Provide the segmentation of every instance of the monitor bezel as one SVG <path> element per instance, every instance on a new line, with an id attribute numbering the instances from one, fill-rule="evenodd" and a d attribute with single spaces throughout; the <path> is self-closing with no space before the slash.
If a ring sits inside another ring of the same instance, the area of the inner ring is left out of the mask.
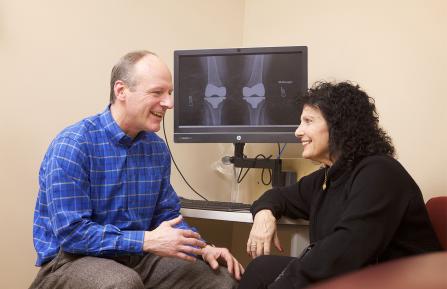
<path id="1" fill-rule="evenodd" d="M 267 131 L 265 126 L 261 127 L 252 127 L 248 130 L 241 126 L 230 126 L 231 129 L 227 130 L 225 126 L 217 127 L 190 127 L 186 129 L 179 126 L 179 110 L 174 107 L 174 142 L 179 143 L 296 143 L 298 141 L 294 134 L 296 129 L 299 124 L 299 119 L 297 119 L 297 124 L 293 126 L 272 126 L 272 131 Z M 174 104 L 179 103 L 179 95 L 175 92 L 179 90 L 179 80 L 177 76 L 179 71 L 179 63 L 181 57 L 196 56 L 220 56 L 233 55 L 270 54 L 303 53 L 303 65 L 298 69 L 301 69 L 300 74 L 304 76 L 299 84 L 307 90 L 308 86 L 308 51 L 307 46 L 283 46 L 281 47 L 263 47 L 241 48 L 205 49 L 183 50 L 174 50 Z"/>

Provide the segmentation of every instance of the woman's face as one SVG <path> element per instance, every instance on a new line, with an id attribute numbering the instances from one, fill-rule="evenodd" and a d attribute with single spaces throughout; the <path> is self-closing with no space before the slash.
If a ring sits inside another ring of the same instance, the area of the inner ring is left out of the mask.
<path id="1" fill-rule="evenodd" d="M 327 123 L 319 109 L 305 104 L 301 116 L 301 123 L 295 133 L 296 137 L 300 140 L 303 146 L 303 151 L 302 155 L 304 158 L 319 162 L 331 166 L 333 162 L 330 158 L 329 151 L 329 132 Z"/>

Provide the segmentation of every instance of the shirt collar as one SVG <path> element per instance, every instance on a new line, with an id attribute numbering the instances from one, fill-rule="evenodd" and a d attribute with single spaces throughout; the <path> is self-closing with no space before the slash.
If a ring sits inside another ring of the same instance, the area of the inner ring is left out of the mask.
<path id="1" fill-rule="evenodd" d="M 110 138 L 113 143 L 127 147 L 129 147 L 135 142 L 142 138 L 144 136 L 144 132 L 139 133 L 134 139 L 127 135 L 123 131 L 116 122 L 113 117 L 110 110 L 110 105 L 108 105 L 104 111 L 100 116 L 100 119 L 103 125 L 106 132 Z"/>
<path id="2" fill-rule="evenodd" d="M 331 167 L 326 167 L 327 181 L 329 185 L 330 183 L 332 187 L 335 187 L 344 182 L 346 178 L 350 175 L 350 172 L 348 168 L 340 161 L 336 161 Z"/>

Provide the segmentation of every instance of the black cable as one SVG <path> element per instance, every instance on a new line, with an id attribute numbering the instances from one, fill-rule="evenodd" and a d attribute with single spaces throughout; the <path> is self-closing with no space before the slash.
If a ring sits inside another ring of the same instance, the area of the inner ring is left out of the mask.
<path id="1" fill-rule="evenodd" d="M 280 143 L 277 143 L 279 151 L 277 158 L 278 159 L 280 159 L 283 152 L 287 144 L 288 143 L 284 143 L 283 147 L 280 149 Z"/>
<path id="2" fill-rule="evenodd" d="M 241 168 L 237 179 L 237 183 L 241 183 L 242 181 L 245 177 L 250 169 L 251 168 L 247 168 L 243 176 L 242 177 L 241 179 L 241 173 L 242 175 L 243 168 Z"/>
<path id="3" fill-rule="evenodd" d="M 244 174 L 241 179 L 242 170 L 244 170 L 241 168 L 239 175 L 237 179 L 237 183 L 241 183 L 247 174 L 250 169 L 251 168 L 247 168 Z M 263 178 L 265 168 L 263 168 L 261 174 L 261 180 L 264 185 L 268 185 L 271 183 L 272 173 L 270 169 L 267 170 L 269 170 L 270 178 L 270 182 L 266 183 L 265 184 L 264 177 Z M 254 159 L 253 163 L 253 167 L 256 163 L 257 162 L 255 161 L 261 157 L 264 159 L 269 159 L 273 156 L 271 155 L 267 157 L 262 154 L 258 154 Z"/>
<path id="4" fill-rule="evenodd" d="M 269 182 L 265 182 L 264 180 L 264 176 L 265 168 L 263 168 L 261 172 L 261 181 L 265 186 L 266 184 L 266 186 L 271 184 L 272 180 L 272 170 L 270 169 L 268 169 L 270 180 L 269 178 Z M 267 157 L 264 156 L 265 159 L 269 159 L 273 156 L 271 155 Z"/>
<path id="5" fill-rule="evenodd" d="M 166 135 L 165 126 L 165 122 L 163 117 L 163 132 L 166 144 L 171 158 L 177 170 L 183 179 L 184 181 L 192 191 L 205 200 L 207 201 L 209 200 L 195 190 L 189 183 L 184 176 L 177 165 L 175 161 L 169 145 Z"/>
<path id="6" fill-rule="evenodd" d="M 266 186 L 271 184 L 272 180 L 272 170 L 270 169 L 268 169 L 270 180 L 269 178 L 269 182 L 265 182 L 264 179 L 264 174 L 265 168 L 263 168 L 261 174 L 261 180 L 264 185 L 266 185 Z"/>

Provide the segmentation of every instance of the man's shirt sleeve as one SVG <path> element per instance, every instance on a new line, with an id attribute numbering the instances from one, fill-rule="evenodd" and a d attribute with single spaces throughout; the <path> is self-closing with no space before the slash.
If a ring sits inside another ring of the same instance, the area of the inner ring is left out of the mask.
<path id="1" fill-rule="evenodd" d="M 92 221 L 92 211 L 90 195 L 89 164 L 88 151 L 86 145 L 66 137 L 56 140 L 53 144 L 52 153 L 50 154 L 45 176 L 47 201 L 50 220 L 52 225 L 52 229 L 59 242 L 62 249 L 67 252 L 89 255 L 109 255 L 131 253 L 142 253 L 144 231 L 124 231 L 111 224 L 101 225 Z"/>

